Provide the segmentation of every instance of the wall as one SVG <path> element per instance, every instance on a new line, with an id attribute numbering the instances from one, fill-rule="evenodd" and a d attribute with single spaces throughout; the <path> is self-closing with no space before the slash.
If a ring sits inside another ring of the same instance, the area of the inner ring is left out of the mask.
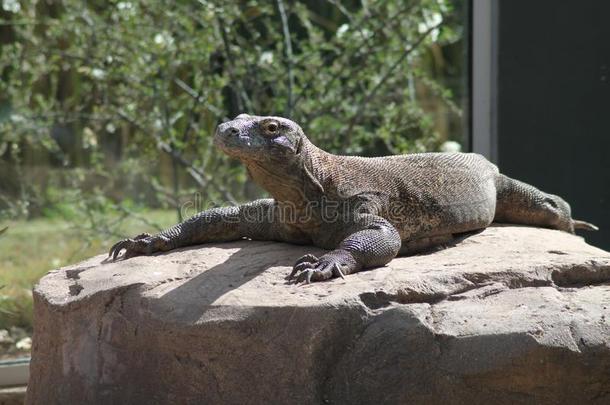
<path id="1" fill-rule="evenodd" d="M 497 111 L 498 162 L 501 170 L 506 174 L 532 184 L 548 192 L 560 195 L 571 203 L 574 217 L 595 223 L 602 229 L 598 232 L 585 234 L 588 242 L 610 250 L 610 25 L 607 20 L 610 13 L 610 1 L 592 0 L 540 0 L 534 1 L 512 0 L 499 2 L 498 16 Z"/>

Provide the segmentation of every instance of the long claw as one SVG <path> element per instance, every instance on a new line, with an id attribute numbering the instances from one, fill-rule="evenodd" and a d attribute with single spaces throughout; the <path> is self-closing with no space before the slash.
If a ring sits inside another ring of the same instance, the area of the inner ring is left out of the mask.
<path id="1" fill-rule="evenodd" d="M 110 248 L 108 256 L 112 261 L 116 261 L 123 250 L 125 251 L 122 258 L 126 259 L 144 254 L 145 255 L 149 255 L 155 252 L 156 245 L 153 245 L 155 241 L 149 233 L 142 233 L 133 238 L 123 239 L 116 243 Z M 149 241 L 148 238 L 152 238 Z"/>
<path id="2" fill-rule="evenodd" d="M 346 280 L 345 276 L 342 270 L 341 271 L 341 266 L 335 263 L 334 265 L 334 269 L 343 280 Z"/>
<path id="3" fill-rule="evenodd" d="M 345 270 L 340 260 L 334 257 L 326 257 L 324 256 L 319 259 L 310 254 L 301 257 L 294 265 L 291 272 L 286 278 L 289 281 L 293 280 L 294 284 L 304 283 L 309 284 L 314 281 L 322 281 L 330 279 L 334 277 L 340 277 L 344 280 L 346 280 L 345 273 L 347 269 Z"/>
<path id="4" fill-rule="evenodd" d="M 125 243 L 125 240 L 122 240 L 114 245 L 111 249 L 111 252 L 112 260 L 115 261 L 123 247 Z"/>
<path id="5" fill-rule="evenodd" d="M 114 244 L 111 248 L 109 252 L 109 257 L 114 255 L 115 256 L 116 256 L 116 252 L 117 248 L 125 242 L 125 240 L 122 240 Z"/>
<path id="6" fill-rule="evenodd" d="M 300 273 L 296 279 L 295 284 L 302 282 L 309 284 L 313 281 L 320 281 L 328 279 L 332 277 L 332 272 L 333 264 L 323 264 L 313 268 L 309 268 Z"/>

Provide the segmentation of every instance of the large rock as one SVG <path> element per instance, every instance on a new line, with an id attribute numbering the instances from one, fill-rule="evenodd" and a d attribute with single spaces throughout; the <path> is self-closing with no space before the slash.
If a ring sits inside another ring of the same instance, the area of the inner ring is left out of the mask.
<path id="1" fill-rule="evenodd" d="M 304 286 L 286 285 L 284 279 L 296 257 L 317 249 L 270 242 L 238 242 L 195 247 L 149 257 L 139 257 L 116 263 L 104 263 L 101 255 L 79 264 L 50 272 L 35 288 L 35 325 L 33 355 L 27 400 L 31 404 L 184 403 L 277 404 L 306 403 L 501 403 L 610 403 L 610 253 L 587 245 L 581 238 L 557 231 L 520 227 L 492 227 L 450 248 L 420 256 L 397 258 L 385 267 L 331 281 Z"/>

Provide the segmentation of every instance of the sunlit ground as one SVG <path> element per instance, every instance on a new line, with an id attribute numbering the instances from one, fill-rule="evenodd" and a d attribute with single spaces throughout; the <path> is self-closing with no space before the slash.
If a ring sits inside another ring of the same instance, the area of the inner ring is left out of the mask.
<path id="1" fill-rule="evenodd" d="M 0 236 L 0 354 L 7 351 L 8 342 L 2 343 L 2 330 L 10 333 L 12 328 L 18 327 L 30 333 L 32 327 L 32 297 L 31 290 L 34 284 L 49 270 L 77 262 L 94 255 L 106 252 L 117 237 L 106 236 L 100 237 L 90 234 L 88 238 L 83 232 L 67 222 L 56 219 L 36 219 L 34 220 L 3 223 L 1 227 L 8 226 L 8 230 Z M 144 232 L 157 232 L 154 228 L 136 219 L 126 219 L 118 229 L 121 234 L 129 236 Z M 143 213 L 149 221 L 165 227 L 176 223 L 176 211 L 155 210 Z M 15 334 L 22 334 L 18 329 Z"/>

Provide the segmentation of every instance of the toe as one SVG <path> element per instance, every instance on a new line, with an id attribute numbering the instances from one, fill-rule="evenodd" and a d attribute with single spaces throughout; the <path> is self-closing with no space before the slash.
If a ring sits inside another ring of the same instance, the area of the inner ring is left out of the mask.
<path id="1" fill-rule="evenodd" d="M 310 284 L 311 282 L 329 280 L 333 275 L 333 269 L 332 271 L 334 265 L 330 264 L 325 264 L 314 268 L 309 268 L 305 269 L 299 273 L 295 280 L 295 284 L 302 283 Z"/>
<path id="2" fill-rule="evenodd" d="M 109 257 L 113 256 L 114 252 L 119 245 L 124 241 L 122 240 L 113 245 L 110 249 L 108 255 Z"/>
<path id="3" fill-rule="evenodd" d="M 295 280 L 295 284 L 303 283 L 304 282 L 307 284 L 311 283 L 312 276 L 315 270 L 311 269 L 305 269 L 299 274 L 298 275 Z"/>
<path id="4" fill-rule="evenodd" d="M 290 279 L 296 275 L 298 273 L 302 272 L 307 269 L 310 269 L 314 267 L 314 264 L 307 262 L 302 262 L 294 265 L 292 271 L 288 277 L 288 279 Z"/>
<path id="5" fill-rule="evenodd" d="M 311 280 L 316 281 L 323 281 L 332 278 L 333 272 L 332 270 L 334 265 L 332 264 L 326 264 L 322 266 L 320 266 L 316 269 L 312 275 Z"/>
<path id="6" fill-rule="evenodd" d="M 314 263 L 319 261 L 318 257 L 312 254 L 306 254 L 298 259 L 295 263 L 295 266 L 302 263 Z"/>
<path id="7" fill-rule="evenodd" d="M 112 256 L 112 261 L 116 260 L 119 254 L 126 246 L 128 244 L 129 240 L 122 240 L 116 244 L 112 247 L 110 253 Z"/>

